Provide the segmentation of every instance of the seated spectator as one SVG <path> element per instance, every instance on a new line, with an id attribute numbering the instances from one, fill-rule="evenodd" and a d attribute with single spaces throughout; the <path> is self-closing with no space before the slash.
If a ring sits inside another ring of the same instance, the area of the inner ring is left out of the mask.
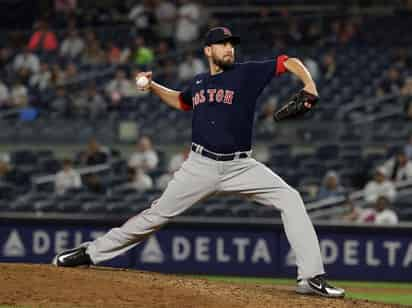
<path id="1" fill-rule="evenodd" d="M 394 225 L 398 224 L 399 220 L 397 214 L 391 209 L 390 208 L 390 200 L 384 196 L 380 196 L 377 200 L 375 206 L 376 214 L 374 223 L 378 225 Z"/>
<path id="2" fill-rule="evenodd" d="M 56 90 L 56 96 L 51 101 L 49 106 L 50 108 L 51 113 L 58 116 L 67 116 L 71 115 L 73 106 L 72 105 L 72 100 L 70 96 L 67 93 L 64 87 L 63 86 L 59 86 Z"/>
<path id="3" fill-rule="evenodd" d="M 412 134 L 410 135 L 409 136 L 408 141 L 406 145 L 404 147 L 404 151 L 406 155 L 409 160 L 412 159 Z"/>
<path id="4" fill-rule="evenodd" d="M 75 81 L 78 77 L 78 69 L 76 64 L 72 62 L 71 62 L 67 64 L 63 72 L 60 80 L 60 84 L 64 85 L 71 82 Z"/>
<path id="5" fill-rule="evenodd" d="M 156 188 L 160 189 L 161 190 L 165 189 L 170 181 L 173 177 L 173 174 L 178 170 L 179 170 L 184 161 L 186 160 L 190 152 L 190 148 L 188 147 L 183 150 L 183 151 L 173 155 L 169 162 L 168 168 L 167 172 L 163 174 L 157 179 L 156 184 Z"/>
<path id="6" fill-rule="evenodd" d="M 74 100 L 73 104 L 75 109 L 74 112 L 77 114 L 91 119 L 95 119 L 105 114 L 107 109 L 107 103 L 103 97 L 103 96 L 98 93 L 95 85 L 91 84 L 83 93 Z"/>
<path id="7" fill-rule="evenodd" d="M 92 166 L 102 164 L 104 164 L 108 162 L 109 156 L 106 150 L 100 145 L 96 139 L 91 139 L 88 144 L 85 152 L 81 153 L 80 160 L 83 165 Z"/>
<path id="8" fill-rule="evenodd" d="M 402 87 L 402 80 L 400 77 L 400 73 L 395 67 L 391 67 L 386 73 L 385 77 L 380 84 L 377 91 L 377 95 L 380 96 L 391 94 L 399 94 Z"/>
<path id="9" fill-rule="evenodd" d="M 86 47 L 83 51 L 82 53 L 81 60 L 83 64 L 94 65 L 104 64 L 106 59 L 104 51 L 101 48 L 99 41 L 95 40 L 96 41 L 92 41 L 90 45 L 86 45 Z"/>
<path id="10" fill-rule="evenodd" d="M 105 50 L 107 61 L 110 64 L 118 64 L 123 63 L 122 60 L 122 52 L 120 48 L 112 41 L 111 41 L 107 43 L 107 47 Z"/>
<path id="11" fill-rule="evenodd" d="M 147 172 L 153 170 L 157 167 L 159 161 L 158 156 L 156 152 L 153 148 L 152 142 L 149 137 L 143 136 L 136 145 L 136 150 L 131 156 L 127 165 L 132 168 L 139 168 L 143 169 L 143 171 Z"/>
<path id="12" fill-rule="evenodd" d="M 278 105 L 278 101 L 277 97 L 273 95 L 268 100 L 264 105 L 261 112 L 258 116 L 257 123 L 257 132 L 262 135 L 267 136 L 273 136 L 273 135 L 276 131 L 276 124 L 274 120 L 273 119 L 273 115 Z"/>
<path id="13" fill-rule="evenodd" d="M 49 67 L 48 63 L 44 62 L 42 63 L 41 63 L 39 72 L 34 73 L 31 77 L 29 81 L 30 86 L 37 89 L 41 91 L 45 90 L 51 86 L 51 82 L 52 74 L 49 68 Z"/>
<path id="14" fill-rule="evenodd" d="M 145 173 L 142 168 L 129 168 L 128 171 L 128 182 L 124 185 L 127 187 L 135 189 L 138 191 L 143 191 L 151 189 L 153 186 L 153 182 L 150 176 Z"/>
<path id="15" fill-rule="evenodd" d="M 51 83 L 52 87 L 59 86 L 63 85 L 63 84 L 65 80 L 64 72 L 58 64 L 53 64 L 51 68 Z"/>
<path id="16" fill-rule="evenodd" d="M 349 200 L 345 206 L 347 210 L 347 211 L 342 217 L 345 222 L 364 223 L 371 223 L 375 221 L 376 213 L 375 209 L 370 207 L 366 208 L 358 207 L 360 206 L 355 206 L 353 202 Z"/>
<path id="17" fill-rule="evenodd" d="M 325 199 L 331 197 L 336 197 L 343 196 L 345 193 L 345 189 L 340 185 L 339 180 L 338 174 L 334 171 L 328 171 L 324 177 L 316 198 L 319 200 L 321 199 Z"/>
<path id="18" fill-rule="evenodd" d="M 155 25 L 155 20 L 153 8 L 152 1 L 148 0 L 138 1 L 135 6 L 132 7 L 128 16 L 129 19 L 135 24 L 135 28 L 133 30 L 134 34 L 142 35 L 146 38 L 152 37 L 153 29 L 154 23 Z"/>
<path id="19" fill-rule="evenodd" d="M 15 184 L 14 180 L 15 172 L 15 171 L 7 161 L 1 160 L 0 161 L 0 183 L 7 184 Z"/>
<path id="20" fill-rule="evenodd" d="M 62 195 L 63 194 L 70 188 L 77 188 L 81 187 L 82 184 L 80 175 L 77 171 L 73 169 L 72 162 L 70 159 L 64 159 L 63 162 L 63 169 L 56 174 L 55 181 L 55 191 L 58 195 Z"/>
<path id="21" fill-rule="evenodd" d="M 401 89 L 401 95 L 406 96 L 411 96 L 412 98 L 412 77 L 407 77 L 403 86 Z"/>
<path id="22" fill-rule="evenodd" d="M 303 62 L 312 76 L 313 80 L 317 81 L 320 77 L 320 69 L 318 63 L 313 58 L 309 57 L 305 57 L 303 60 Z"/>
<path id="23" fill-rule="evenodd" d="M 207 69 L 206 68 L 202 60 L 194 56 L 193 53 L 188 53 L 183 61 L 179 64 L 178 71 L 178 75 L 179 79 L 183 81 L 187 81 L 191 79 L 195 76 L 205 71 Z"/>
<path id="24" fill-rule="evenodd" d="M 0 108 L 4 107 L 2 106 L 7 106 L 10 104 L 9 99 L 10 101 L 10 97 L 9 90 L 6 84 L 1 80 L 0 81 Z"/>
<path id="25" fill-rule="evenodd" d="M 177 11 L 177 19 L 175 35 L 176 43 L 179 45 L 185 45 L 189 44 L 198 39 L 201 23 L 201 17 L 200 6 L 196 3 L 189 0 L 180 0 L 180 6 Z"/>
<path id="26" fill-rule="evenodd" d="M 151 64 L 154 60 L 154 54 L 152 50 L 152 49 L 147 46 L 146 45 L 144 38 L 142 36 L 138 36 L 134 41 L 134 45 L 132 49 L 127 49 L 123 52 L 125 52 L 124 56 L 131 62 L 138 65 L 146 65 Z"/>
<path id="27" fill-rule="evenodd" d="M 330 52 L 331 53 L 326 53 L 322 58 L 320 69 L 322 75 L 325 80 L 330 80 L 334 77 L 336 70 L 336 62 L 335 58 L 334 53 Z"/>
<path id="28" fill-rule="evenodd" d="M 385 174 L 387 178 L 395 182 L 412 178 L 412 162 L 408 158 L 404 150 L 399 150 L 395 155 L 395 156 L 386 161 L 381 167 Z"/>
<path id="29" fill-rule="evenodd" d="M 138 91 L 136 91 L 134 83 L 127 79 L 126 73 L 123 69 L 118 69 L 115 74 L 115 78 L 110 81 L 106 86 L 105 89 L 107 96 L 111 98 L 112 105 L 117 105 L 121 100 L 123 98 L 128 96 L 132 96 Z"/>
<path id="30" fill-rule="evenodd" d="M 379 196 L 384 196 L 388 198 L 392 203 L 396 196 L 396 190 L 394 185 L 391 181 L 386 178 L 384 169 L 380 167 L 375 170 L 374 178 L 365 185 L 364 192 L 364 197 L 365 201 L 371 204 L 375 203 Z"/>
<path id="31" fill-rule="evenodd" d="M 14 71 L 22 78 L 27 81 L 31 74 L 37 73 L 40 69 L 40 61 L 37 55 L 33 53 L 31 53 L 29 49 L 25 48 L 22 52 L 16 55 L 14 59 L 13 66 Z"/>
<path id="32" fill-rule="evenodd" d="M 56 36 L 53 31 L 49 30 L 49 26 L 47 22 L 43 21 L 39 21 L 34 24 L 35 31 L 30 38 L 28 45 L 28 50 L 35 52 L 54 52 L 58 47 L 58 41 Z"/>
<path id="33" fill-rule="evenodd" d="M 10 95 L 10 103 L 11 103 L 10 107 L 22 107 L 27 105 L 29 97 L 28 96 L 28 90 L 21 81 L 21 80 L 17 79 L 14 83 L 11 88 Z"/>
<path id="34" fill-rule="evenodd" d="M 63 41 L 60 48 L 60 55 L 63 57 L 70 59 L 74 59 L 78 58 L 84 49 L 85 47 L 85 43 L 83 39 L 81 38 L 76 29 L 73 29 L 68 32 L 68 34 Z"/>
<path id="35" fill-rule="evenodd" d="M 156 30 L 157 36 L 161 39 L 165 39 L 169 41 L 172 41 L 175 29 L 176 11 L 176 7 L 173 1 L 165 0 L 161 0 L 156 3 L 154 13 L 156 20 Z"/>

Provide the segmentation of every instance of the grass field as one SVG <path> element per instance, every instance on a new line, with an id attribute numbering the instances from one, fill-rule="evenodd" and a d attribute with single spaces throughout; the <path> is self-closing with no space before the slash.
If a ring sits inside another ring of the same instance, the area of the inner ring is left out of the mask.
<path id="1" fill-rule="evenodd" d="M 346 297 L 348 298 L 369 300 L 378 302 L 408 305 L 412 305 L 412 284 L 408 283 L 384 282 L 366 282 L 344 281 L 329 281 L 333 284 L 340 287 L 346 288 Z M 215 281 L 221 281 L 241 283 L 263 284 L 286 285 L 295 285 L 296 281 L 291 279 L 258 278 L 233 277 L 219 276 L 195 276 L 197 277 Z M 353 292 L 349 289 L 368 289 L 368 292 L 361 292 L 355 291 Z M 397 294 L 396 290 L 403 290 L 402 294 Z M 386 291 L 382 294 L 383 289 Z M 390 294 L 392 290 L 394 294 Z M 376 292 L 373 292 L 375 288 Z"/>

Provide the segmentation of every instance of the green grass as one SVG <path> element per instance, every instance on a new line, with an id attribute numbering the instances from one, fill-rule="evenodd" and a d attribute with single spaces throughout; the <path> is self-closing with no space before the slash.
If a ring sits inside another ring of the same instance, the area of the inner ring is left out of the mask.
<path id="1" fill-rule="evenodd" d="M 412 284 L 408 283 L 384 282 L 370 282 L 348 281 L 331 281 L 331 284 L 348 288 L 360 288 L 377 289 L 375 294 L 372 289 L 370 293 L 360 293 L 348 291 L 346 296 L 348 298 L 368 300 L 378 302 L 399 304 L 406 305 L 412 305 Z M 221 281 L 241 283 L 263 284 L 286 285 L 295 285 L 296 281 L 291 279 L 261 278 L 237 277 L 215 276 L 195 276 L 198 278 L 205 278 L 214 281 Z M 388 293 L 390 293 L 390 289 L 397 289 L 410 290 L 410 294 L 380 294 L 379 290 L 383 288 L 388 289 Z"/>

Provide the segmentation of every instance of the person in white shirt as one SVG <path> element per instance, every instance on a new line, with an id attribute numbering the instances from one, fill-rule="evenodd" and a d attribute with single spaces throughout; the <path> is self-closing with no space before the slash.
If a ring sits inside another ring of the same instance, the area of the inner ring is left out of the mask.
<path id="1" fill-rule="evenodd" d="M 375 203 L 379 196 L 384 196 L 388 198 L 391 202 L 395 199 L 396 195 L 396 190 L 394 185 L 391 181 L 387 180 L 385 174 L 385 170 L 381 167 L 376 169 L 373 180 L 368 182 L 364 189 L 364 198 L 366 202 L 371 203 Z"/>
<path id="2" fill-rule="evenodd" d="M 153 182 L 150 176 L 145 173 L 142 168 L 129 168 L 129 181 L 126 185 L 128 186 L 126 187 L 132 188 L 138 191 L 143 191 L 151 189 L 153 186 Z"/>
<path id="3" fill-rule="evenodd" d="M 412 177 L 412 162 L 408 158 L 405 152 L 402 150 L 398 152 L 393 157 L 388 160 L 382 165 L 382 169 L 384 172 L 387 178 L 393 181 L 399 181 L 406 180 Z"/>
<path id="4" fill-rule="evenodd" d="M 157 33 L 160 38 L 165 39 L 172 39 L 175 30 L 176 8 L 175 4 L 173 2 L 166 0 L 159 0 L 155 7 L 154 13 L 157 21 Z"/>
<path id="5" fill-rule="evenodd" d="M 26 86 L 25 87 L 21 81 L 22 80 L 17 79 L 11 88 L 10 95 L 10 103 L 9 105 L 13 107 L 22 107 L 27 105 L 29 98 L 28 94 L 28 90 Z"/>
<path id="6" fill-rule="evenodd" d="M 40 68 L 40 61 L 38 57 L 27 48 L 25 48 L 23 52 L 19 54 L 17 54 L 14 60 L 13 65 L 13 69 L 20 74 L 23 71 L 27 71 L 31 73 L 32 74 L 38 72 Z"/>
<path id="7" fill-rule="evenodd" d="M 178 10 L 177 16 L 178 16 L 176 28 L 176 40 L 178 44 L 191 43 L 199 37 L 199 30 L 201 22 L 201 18 L 200 9 L 199 5 L 189 0 L 180 0 L 181 5 Z"/>
<path id="8" fill-rule="evenodd" d="M 126 71 L 120 69 L 116 71 L 115 78 L 110 81 L 107 85 L 105 89 L 106 92 L 109 97 L 111 97 L 112 103 L 116 104 L 117 103 L 124 97 L 131 96 L 135 95 L 135 87 L 131 81 L 126 78 Z"/>
<path id="9" fill-rule="evenodd" d="M 84 41 L 78 34 L 77 30 L 73 29 L 68 33 L 68 35 L 63 41 L 60 48 L 60 55 L 68 58 L 73 59 L 77 57 L 81 54 L 85 47 L 85 45 Z"/>
<path id="10" fill-rule="evenodd" d="M 48 63 L 44 62 L 40 64 L 40 71 L 32 75 L 29 81 L 29 83 L 31 87 L 36 88 L 40 90 L 44 90 L 50 87 L 51 86 L 51 82 L 52 74 L 49 68 L 49 67 Z"/>
<path id="11" fill-rule="evenodd" d="M 153 148 L 152 143 L 149 137 L 143 136 L 136 145 L 136 150 L 131 156 L 127 165 L 132 168 L 142 168 L 145 172 L 153 170 L 157 167 L 159 161 L 158 156 L 156 152 Z"/>
<path id="12" fill-rule="evenodd" d="M 398 224 L 399 220 L 397 215 L 393 210 L 388 207 L 390 207 L 390 203 L 389 199 L 383 196 L 380 196 L 376 202 L 375 207 L 376 211 L 375 220 L 375 224 L 380 225 L 394 225 Z"/>
<path id="13" fill-rule="evenodd" d="M 205 72 L 206 68 L 202 60 L 198 58 L 194 57 L 193 53 L 188 53 L 184 61 L 178 66 L 178 76 L 180 80 L 185 81 L 186 81 L 203 72 Z"/>
<path id="14" fill-rule="evenodd" d="M 81 178 L 79 173 L 75 170 L 72 167 L 72 161 L 69 159 L 64 159 L 63 162 L 63 169 L 56 174 L 55 181 L 55 190 L 56 194 L 61 195 L 65 193 L 69 188 L 77 188 L 82 186 Z"/>

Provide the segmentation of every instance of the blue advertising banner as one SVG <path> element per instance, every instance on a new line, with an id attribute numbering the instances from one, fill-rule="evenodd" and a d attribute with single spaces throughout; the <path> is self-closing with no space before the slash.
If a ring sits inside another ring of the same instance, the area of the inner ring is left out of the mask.
<path id="1" fill-rule="evenodd" d="M 172 273 L 188 273 L 280 277 L 296 277 L 295 257 L 281 228 L 261 228 L 241 225 L 227 226 L 217 224 L 201 226 L 182 226 L 176 224 L 159 231 L 124 255 L 104 264 L 109 266 L 137 268 L 143 270 Z M 323 258 L 328 275 L 334 279 L 412 281 L 412 241 L 409 231 L 391 233 L 384 229 L 380 232 L 355 232 L 352 227 L 336 229 L 328 228 L 318 231 Z M 73 225 L 60 223 L 58 224 L 43 224 L 1 223 L 0 228 L 0 262 L 49 263 L 57 252 L 77 246 L 83 242 L 92 240 L 106 232 L 108 227 Z"/>

